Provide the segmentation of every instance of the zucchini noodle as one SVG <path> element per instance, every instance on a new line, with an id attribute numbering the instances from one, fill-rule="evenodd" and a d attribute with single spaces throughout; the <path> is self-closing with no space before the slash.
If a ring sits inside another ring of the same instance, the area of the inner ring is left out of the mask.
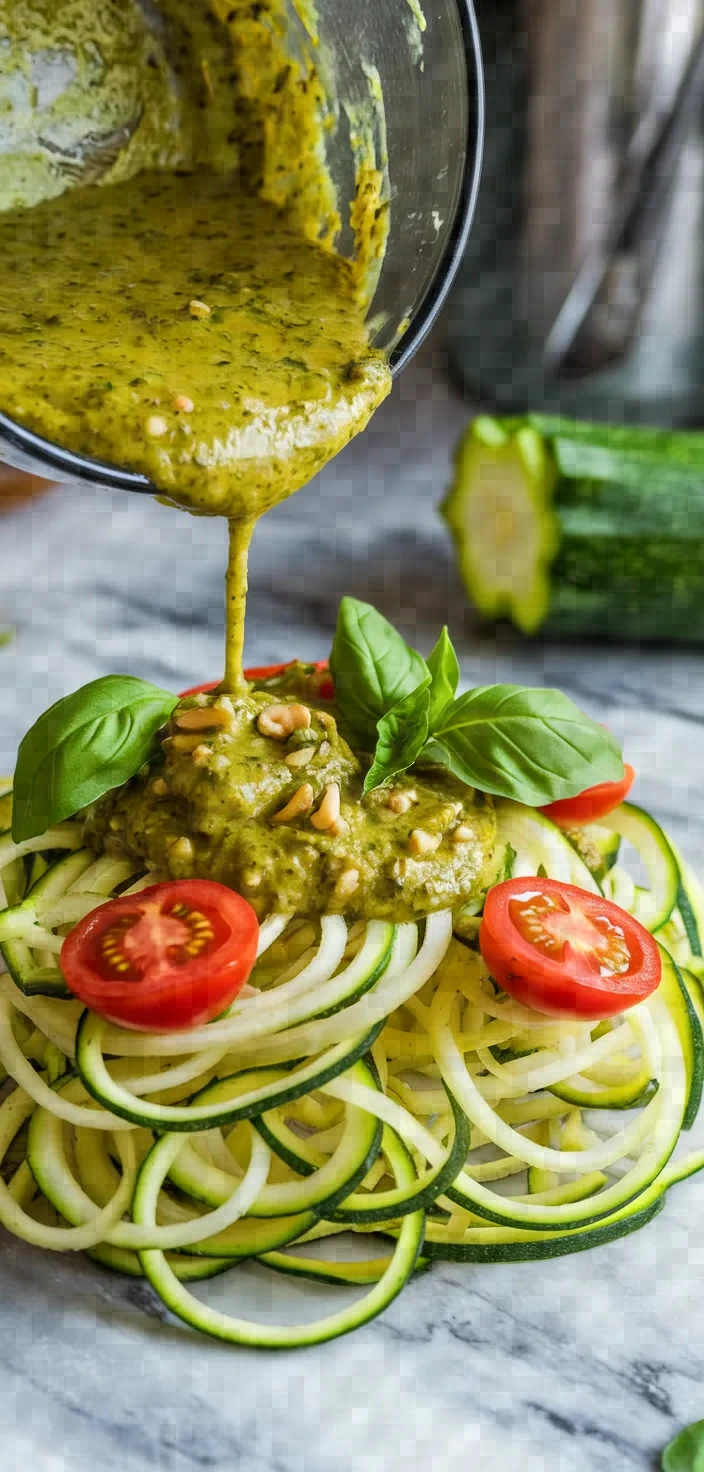
<path id="1" fill-rule="evenodd" d="M 83 1010 L 66 989 L 58 961 L 67 931 L 115 893 L 137 893 L 155 878 L 136 872 L 128 861 L 83 849 L 80 824 L 71 820 L 20 846 L 0 834 L 0 898 L 13 900 L 0 914 L 0 944 L 8 972 L 0 978 L 0 1060 L 7 1076 L 0 1111 L 0 1222 L 18 1237 L 52 1251 L 84 1250 L 115 1271 L 145 1276 L 170 1310 L 195 1328 L 231 1343 L 277 1348 L 318 1343 L 355 1328 L 384 1309 L 416 1271 L 435 1259 L 505 1262 L 560 1255 L 613 1241 L 653 1219 L 669 1187 L 704 1167 L 704 1152 L 672 1160 L 681 1134 L 695 1119 L 704 1086 L 703 999 L 704 890 L 650 815 L 626 803 L 593 832 L 634 845 L 650 878 L 650 891 L 639 889 L 619 859 L 601 879 L 602 892 L 649 924 L 661 947 L 664 979 L 649 1000 L 602 1024 L 544 1017 L 498 992 L 473 938 L 444 911 L 415 924 L 347 923 L 338 914 L 315 921 L 281 912 L 262 921 L 251 985 L 217 1021 L 176 1033 L 132 1033 Z M 205 1306 L 187 1286 L 253 1258 L 273 1271 L 366 1290 L 345 1309 L 299 1327 L 257 1324 Z M 598 893 L 600 884 L 559 829 L 534 811 L 498 802 L 499 837 L 513 852 L 516 875 L 542 872 Z M 348 1234 L 382 1234 L 390 1245 L 361 1261 L 315 1257 L 315 1242 Z"/>

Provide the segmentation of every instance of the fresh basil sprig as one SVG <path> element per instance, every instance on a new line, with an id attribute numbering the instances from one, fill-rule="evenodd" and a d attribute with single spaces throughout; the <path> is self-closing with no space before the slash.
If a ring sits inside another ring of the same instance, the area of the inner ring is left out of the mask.
<path id="1" fill-rule="evenodd" d="M 405 697 L 385 716 L 378 723 L 377 729 L 378 733 L 374 761 L 365 778 L 364 789 L 365 794 L 370 792 L 394 775 L 404 772 L 418 759 L 426 744 L 429 732 L 429 716 L 431 699 L 429 674 L 425 682 Z"/>
<path id="2" fill-rule="evenodd" d="M 574 795 L 597 783 L 619 780 L 623 775 L 623 760 L 616 740 L 559 691 L 508 685 L 481 687 L 455 698 L 460 673 L 457 657 L 446 628 L 426 663 L 376 610 L 349 597 L 342 601 L 331 661 L 342 724 L 354 743 L 375 755 L 365 781 L 365 793 L 419 761 L 444 766 L 463 782 L 482 791 L 537 807 Z"/>
<path id="3" fill-rule="evenodd" d="M 369 604 L 345 596 L 340 604 L 336 631 L 330 658 L 330 665 L 344 732 L 359 750 L 374 751 L 377 739 L 377 723 L 427 679 L 428 669 L 422 657 L 411 648 L 389 622 Z"/>
<path id="4" fill-rule="evenodd" d="M 137 678 L 117 675 L 98 679 L 55 703 L 32 727 L 20 745 L 14 781 L 12 837 L 18 843 L 39 835 L 56 823 L 62 821 L 134 775 L 152 753 L 155 735 L 177 705 L 177 697 Z"/>
<path id="5" fill-rule="evenodd" d="M 615 738 L 583 714 L 567 696 L 553 689 L 533 689 L 512 685 L 498 685 L 471 690 L 452 703 L 439 718 L 426 751 L 427 757 L 445 766 L 469 785 L 496 796 L 514 798 L 528 805 L 537 807 L 564 797 L 572 796 L 594 784 L 618 779 L 623 773 L 623 763 Z"/>
<path id="6" fill-rule="evenodd" d="M 687 1427 L 670 1443 L 663 1454 L 662 1463 L 663 1472 L 704 1472 L 704 1421 L 699 1421 Z"/>

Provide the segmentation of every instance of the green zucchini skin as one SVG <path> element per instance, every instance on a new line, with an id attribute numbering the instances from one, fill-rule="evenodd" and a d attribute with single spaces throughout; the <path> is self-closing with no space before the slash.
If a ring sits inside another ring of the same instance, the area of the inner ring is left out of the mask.
<path id="1" fill-rule="evenodd" d="M 534 619 L 505 607 L 496 614 L 511 617 L 524 632 L 559 638 L 591 638 L 645 642 L 704 643 L 704 435 L 581 423 L 550 416 L 529 415 L 524 418 L 480 419 L 469 426 L 463 445 L 489 433 L 487 425 L 509 446 L 528 430 L 541 438 L 546 460 L 544 518 L 549 520 L 554 552 L 546 570 L 550 599 L 541 595 Z M 484 589 L 472 587 L 457 528 L 463 496 L 471 497 L 471 483 L 461 484 L 461 464 L 472 464 L 465 451 L 463 462 L 458 456 L 455 484 L 446 503 L 455 509 L 451 521 L 469 594 L 481 613 L 493 614 Z M 535 486 L 526 481 L 526 501 L 537 507 Z"/>

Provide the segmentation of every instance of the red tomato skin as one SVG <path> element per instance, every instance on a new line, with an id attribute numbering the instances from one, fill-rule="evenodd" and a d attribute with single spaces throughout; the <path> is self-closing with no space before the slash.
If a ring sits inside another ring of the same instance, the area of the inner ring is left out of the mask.
<path id="1" fill-rule="evenodd" d="M 603 897 L 551 879 L 525 877 L 506 881 L 489 891 L 479 933 L 479 944 L 484 961 L 497 984 L 521 1004 L 543 1015 L 597 1022 L 619 1014 L 643 1001 L 657 989 L 662 976 L 662 962 L 656 941 L 637 920 Z M 606 915 L 623 930 L 632 956 L 628 972 L 601 980 L 574 953 L 569 962 L 553 960 L 524 938 L 511 919 L 509 903 L 527 893 L 553 895 L 588 915 Z"/>
<path id="2" fill-rule="evenodd" d="M 630 764 L 625 764 L 624 776 L 620 782 L 608 782 L 597 785 L 572 798 L 560 800 L 540 808 L 540 812 L 552 820 L 556 825 L 566 827 L 577 827 L 592 823 L 597 823 L 612 812 L 626 799 L 635 779 L 635 770 Z"/>
<path id="3" fill-rule="evenodd" d="M 69 988 L 84 1005 L 111 1022 L 133 1031 L 178 1031 L 206 1024 L 230 1006 L 249 978 L 256 959 L 259 927 L 255 913 L 247 901 L 225 886 L 207 880 L 177 880 L 151 886 L 134 896 L 123 896 L 98 907 L 74 928 L 62 945 L 61 968 Z M 155 981 L 106 980 L 97 974 L 90 961 L 105 930 L 123 915 L 138 913 L 145 904 L 179 901 L 217 917 L 226 940 L 214 952 L 172 968 L 168 976 Z"/>
<path id="4" fill-rule="evenodd" d="M 285 672 L 295 661 L 263 667 L 251 667 L 244 671 L 246 679 L 250 681 L 263 680 L 272 678 Z M 202 693 L 208 693 L 218 688 L 220 682 L 215 681 L 193 687 L 180 693 L 179 699 Z M 321 685 L 320 694 L 323 699 L 334 700 L 334 688 L 332 680 Z M 325 670 L 329 667 L 327 661 L 315 662 L 314 668 L 319 671 Z"/>

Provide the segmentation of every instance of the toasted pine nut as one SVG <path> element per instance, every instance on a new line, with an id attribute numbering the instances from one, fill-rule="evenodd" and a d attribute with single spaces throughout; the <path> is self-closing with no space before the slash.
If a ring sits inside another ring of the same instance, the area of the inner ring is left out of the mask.
<path id="1" fill-rule="evenodd" d="M 226 712 L 234 721 L 235 713 L 235 708 L 231 698 L 227 695 L 223 694 L 217 696 L 213 703 L 213 708 Z"/>
<path id="2" fill-rule="evenodd" d="M 313 805 L 314 797 L 313 788 L 308 784 L 303 784 L 296 792 L 285 807 L 272 817 L 272 821 L 276 823 L 284 823 L 307 813 Z"/>
<path id="3" fill-rule="evenodd" d="M 350 830 L 350 825 L 344 818 L 339 817 L 331 826 L 327 831 L 334 836 L 344 836 L 348 834 Z"/>
<path id="4" fill-rule="evenodd" d="M 210 729 L 228 729 L 232 726 L 233 715 L 221 706 L 213 705 L 208 707 L 190 708 L 183 711 L 175 717 L 175 723 L 180 730 L 201 732 Z"/>
<path id="5" fill-rule="evenodd" d="M 145 427 L 147 434 L 151 437 L 157 438 L 162 437 L 168 433 L 169 425 L 167 420 L 162 415 L 152 415 L 147 419 Z"/>
<path id="6" fill-rule="evenodd" d="M 195 319 L 207 319 L 211 314 L 211 308 L 205 303 L 198 299 L 193 299 L 189 304 L 189 313 Z"/>
<path id="7" fill-rule="evenodd" d="M 338 784 L 334 783 L 328 785 L 325 790 L 322 801 L 318 810 L 311 818 L 311 825 L 319 831 L 327 831 L 340 818 L 340 789 Z"/>
<path id="8" fill-rule="evenodd" d="M 193 412 L 195 406 L 193 400 L 185 394 L 178 394 L 173 400 L 173 407 L 175 411 L 189 414 Z"/>
<path id="9" fill-rule="evenodd" d="M 182 836 L 172 842 L 169 846 L 169 854 L 170 858 L 179 862 L 191 862 L 194 857 L 194 849 L 191 840 L 186 836 Z"/>
<path id="10" fill-rule="evenodd" d="M 360 877 L 358 869 L 351 867 L 343 872 L 337 882 L 335 888 L 335 896 L 342 898 L 348 897 L 356 891 L 359 885 L 359 881 Z"/>
<path id="11" fill-rule="evenodd" d="M 472 840 L 474 836 L 472 829 L 466 825 L 460 824 L 454 831 L 452 835 L 452 842 L 455 844 L 463 844 Z"/>
<path id="12" fill-rule="evenodd" d="M 306 766 L 315 755 L 316 748 L 312 746 L 308 746 L 292 752 L 284 758 L 286 765 L 293 770 L 298 770 Z"/>
<path id="13" fill-rule="evenodd" d="M 169 790 L 167 784 L 163 778 L 159 777 L 154 780 L 151 785 L 152 793 L 157 797 L 163 797 L 167 795 Z"/>
<path id="14" fill-rule="evenodd" d="M 409 791 L 395 793 L 391 795 L 387 803 L 387 807 L 395 813 L 400 815 L 406 813 L 418 800 L 416 790 L 407 790 Z"/>
<path id="15" fill-rule="evenodd" d="M 421 857 L 426 856 L 434 852 L 440 845 L 441 841 L 441 837 L 437 835 L 432 835 L 421 829 L 417 829 L 412 832 L 409 842 L 409 847 L 411 854 L 415 857 Z"/>
<path id="16" fill-rule="evenodd" d="M 299 703 L 290 704 L 273 704 L 261 712 L 257 721 L 257 728 L 261 734 L 277 740 L 285 739 L 298 729 L 308 729 L 311 724 L 311 712 L 309 708 Z"/>
<path id="17" fill-rule="evenodd" d="M 187 734 L 177 734 L 167 739 L 171 749 L 177 752 L 192 752 L 201 742 L 201 734 L 197 732 Z"/>

